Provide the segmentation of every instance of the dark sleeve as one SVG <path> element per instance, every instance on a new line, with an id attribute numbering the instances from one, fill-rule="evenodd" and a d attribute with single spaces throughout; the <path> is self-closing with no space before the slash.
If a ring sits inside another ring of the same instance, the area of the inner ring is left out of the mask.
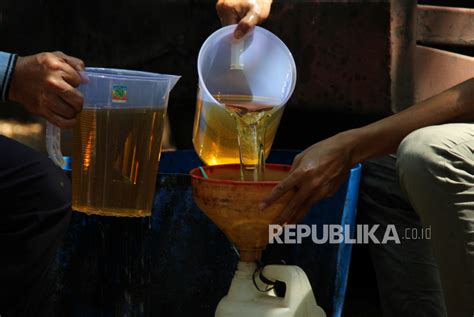
<path id="1" fill-rule="evenodd" d="M 8 92 L 11 80 L 16 63 L 17 55 L 15 54 L 0 51 L 0 101 L 6 101 L 8 98 Z"/>

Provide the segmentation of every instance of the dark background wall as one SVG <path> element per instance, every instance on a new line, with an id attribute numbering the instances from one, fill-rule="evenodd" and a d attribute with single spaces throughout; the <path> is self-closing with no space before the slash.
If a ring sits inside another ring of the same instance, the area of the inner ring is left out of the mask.
<path id="1" fill-rule="evenodd" d="M 95 0 L 71 1 L 49 0 L 26 1 L 16 0 L 2 0 L 0 4 L 0 50 L 14 52 L 24 55 L 45 51 L 60 50 L 83 59 L 88 66 L 115 67 L 183 75 L 170 97 L 169 114 L 174 140 L 178 148 L 192 148 L 191 139 L 197 82 L 196 65 L 197 53 L 205 38 L 220 26 L 214 7 L 215 0 Z M 271 16 L 263 26 L 271 30 L 287 44 L 294 55 L 298 71 L 298 80 L 296 90 L 285 111 L 274 147 L 301 149 L 323 138 L 349 128 L 359 126 L 390 114 L 389 61 L 390 57 L 389 39 L 390 7 L 389 1 L 372 1 L 364 0 L 352 1 L 274 0 Z M 0 117 L 13 117 L 25 120 L 36 120 L 15 105 L 1 105 Z M 472 1 L 423 0 L 419 3 L 472 7 Z"/>
<path id="2" fill-rule="evenodd" d="M 188 126 L 192 124 L 196 82 L 196 59 L 199 48 L 207 36 L 220 26 L 219 21 L 215 13 L 213 1 L 193 1 L 189 0 L 171 1 L 140 0 L 136 1 L 63 1 L 51 0 L 29 1 L 6 0 L 1 2 L 0 17 L 0 37 L 2 41 L 0 50 L 15 52 L 21 55 L 27 55 L 39 52 L 60 50 L 83 59 L 87 66 L 111 67 L 135 69 L 183 75 L 178 86 L 174 89 L 169 106 L 171 118 L 179 124 L 174 130 L 178 143 L 189 146 L 190 135 Z M 34 119 L 16 106 L 11 106 L 0 112 L 4 116 L 14 116 L 21 119 Z M 181 122 L 188 123 L 181 126 Z"/>
<path id="3" fill-rule="evenodd" d="M 46 51 L 60 50 L 83 59 L 87 66 L 116 67 L 179 74 L 183 76 L 171 95 L 169 113 L 174 139 L 178 148 L 190 148 L 197 82 L 196 69 L 197 53 L 205 38 L 220 26 L 214 7 L 215 1 L 178 0 L 174 1 L 143 0 L 129 1 L 117 0 L 90 1 L 66 1 L 50 0 L 30 1 L 4 0 L 0 5 L 0 49 L 25 55 Z M 296 90 L 286 109 L 275 144 L 276 148 L 303 148 L 324 137 L 353 126 L 357 126 L 378 118 L 379 114 L 361 114 L 351 110 L 364 107 L 365 103 L 342 96 L 338 99 L 329 84 L 324 84 L 320 69 L 328 65 L 318 60 L 318 51 L 323 50 L 320 56 L 334 56 L 336 64 L 360 65 L 353 72 L 363 73 L 365 65 L 372 69 L 374 64 L 365 59 L 361 49 L 358 54 L 349 54 L 344 45 L 332 46 L 325 42 L 342 43 L 347 39 L 354 45 L 368 35 L 354 28 L 359 23 L 364 22 L 364 17 L 375 16 L 371 21 L 365 19 L 365 29 L 372 29 L 374 37 L 379 38 L 387 31 L 387 2 L 376 3 L 366 2 L 357 8 L 347 11 L 345 21 L 331 22 L 333 13 L 341 10 L 324 2 L 320 4 L 311 1 L 275 1 L 269 21 L 264 25 L 283 39 L 293 53 L 297 64 L 299 77 Z M 28 119 L 33 118 L 15 106 L 0 108 L 0 115 Z M 318 24 L 338 23 L 339 29 L 347 31 L 334 34 L 317 28 Z M 328 100 L 327 106 L 322 110 L 312 106 L 318 100 Z M 297 137 L 294 132 L 295 125 L 301 129 Z M 388 62 L 381 59 L 376 62 L 382 66 Z M 365 46 L 370 50 L 371 43 L 366 41 Z M 339 73 L 341 66 L 332 73 Z M 329 68 L 326 73 L 332 72 Z"/>

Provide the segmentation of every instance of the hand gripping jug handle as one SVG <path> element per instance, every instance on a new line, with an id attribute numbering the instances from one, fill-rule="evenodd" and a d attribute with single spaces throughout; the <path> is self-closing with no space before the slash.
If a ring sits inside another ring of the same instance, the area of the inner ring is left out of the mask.
<path id="1" fill-rule="evenodd" d="M 48 156 L 53 162 L 56 165 L 62 169 L 64 169 L 66 165 L 66 161 L 65 161 L 61 151 L 61 129 L 58 127 L 47 121 L 46 122 L 46 147 Z M 84 71 L 79 72 L 81 79 L 81 84 L 88 82 L 88 79 Z"/>
<path id="2" fill-rule="evenodd" d="M 46 147 L 49 158 L 59 167 L 63 169 L 65 167 L 66 163 L 63 157 L 61 150 L 61 129 L 54 125 L 49 122 L 46 122 Z"/>

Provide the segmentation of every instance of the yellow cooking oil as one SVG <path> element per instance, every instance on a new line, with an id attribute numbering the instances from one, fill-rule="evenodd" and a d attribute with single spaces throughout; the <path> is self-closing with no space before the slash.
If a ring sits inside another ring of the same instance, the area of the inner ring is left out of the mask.
<path id="1" fill-rule="evenodd" d="M 79 114 L 73 137 L 72 206 L 74 210 L 91 214 L 114 216 L 127 216 L 131 217 L 150 216 L 152 205 L 160 154 L 165 116 L 165 109 L 151 108 L 132 108 L 128 109 L 114 108 L 86 108 Z"/>
<path id="2" fill-rule="evenodd" d="M 270 98 L 242 95 L 219 95 L 213 96 L 221 105 L 198 98 L 194 125 L 193 138 L 194 148 L 203 162 L 208 165 L 235 164 L 241 164 L 242 168 L 241 179 L 246 180 L 258 180 L 263 178 L 265 160 L 271 149 L 283 111 L 282 107 L 278 107 L 277 100 Z"/>

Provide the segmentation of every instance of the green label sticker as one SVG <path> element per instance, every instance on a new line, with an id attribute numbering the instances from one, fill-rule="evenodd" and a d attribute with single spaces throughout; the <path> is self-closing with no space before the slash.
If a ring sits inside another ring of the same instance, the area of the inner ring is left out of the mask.
<path id="1" fill-rule="evenodd" d="M 124 103 L 126 102 L 128 97 L 128 93 L 127 86 L 119 85 L 116 85 L 112 86 L 112 102 L 115 103 Z"/>

